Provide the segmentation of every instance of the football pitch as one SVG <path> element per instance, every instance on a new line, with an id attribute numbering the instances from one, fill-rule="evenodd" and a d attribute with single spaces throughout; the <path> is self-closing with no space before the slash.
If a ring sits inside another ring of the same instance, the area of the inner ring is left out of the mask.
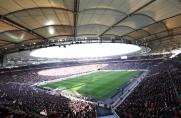
<path id="1" fill-rule="evenodd" d="M 131 77 L 139 73 L 141 71 L 97 71 L 99 72 L 91 73 L 86 75 L 82 75 L 77 77 L 71 78 L 64 80 L 57 81 L 55 82 L 51 82 L 44 85 L 41 85 L 41 87 L 45 87 L 62 91 L 68 91 L 77 95 L 86 96 L 92 97 L 98 100 L 102 99 L 109 96 L 114 92 L 120 87 L 124 85 L 127 81 L 128 82 Z"/>

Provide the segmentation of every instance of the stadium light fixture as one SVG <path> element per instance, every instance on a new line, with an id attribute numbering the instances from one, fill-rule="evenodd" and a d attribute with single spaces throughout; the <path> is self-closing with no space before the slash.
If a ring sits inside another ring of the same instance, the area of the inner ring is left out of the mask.
<path id="1" fill-rule="evenodd" d="M 53 35 L 55 32 L 55 31 L 53 27 L 49 27 L 48 30 L 49 34 Z"/>

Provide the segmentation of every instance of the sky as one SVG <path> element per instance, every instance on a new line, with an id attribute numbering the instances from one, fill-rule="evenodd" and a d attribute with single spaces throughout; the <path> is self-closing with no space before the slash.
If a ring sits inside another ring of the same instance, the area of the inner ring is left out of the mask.
<path id="1" fill-rule="evenodd" d="M 86 58 L 103 57 L 112 56 L 121 55 L 125 55 L 129 53 L 135 52 L 140 50 L 141 48 L 138 46 L 130 44 L 116 43 L 91 43 L 87 44 L 79 44 L 67 45 L 66 48 L 62 46 L 60 47 L 56 46 L 52 47 L 38 49 L 33 51 L 32 52 L 30 55 L 35 57 L 50 58 Z"/>

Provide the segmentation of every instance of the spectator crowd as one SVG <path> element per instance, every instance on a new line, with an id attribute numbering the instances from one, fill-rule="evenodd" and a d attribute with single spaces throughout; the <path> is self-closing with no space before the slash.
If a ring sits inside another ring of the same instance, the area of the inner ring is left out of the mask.
<path id="1" fill-rule="evenodd" d="M 145 117 L 154 118 L 180 118 L 181 116 L 181 98 L 180 100 L 181 92 L 181 70 L 181 64 L 178 59 L 174 59 L 172 60 L 168 60 L 164 62 L 162 62 L 158 65 L 150 68 L 150 73 L 126 99 L 124 102 L 119 105 L 116 109 L 116 111 L 121 118 L 147 118 Z"/>
<path id="2" fill-rule="evenodd" d="M 75 74 L 81 73 L 83 69 L 84 73 L 86 67 L 87 71 L 91 71 L 97 69 L 109 70 L 130 69 L 145 69 L 150 70 L 149 74 L 130 95 L 126 99 L 123 103 L 116 108 L 116 111 L 121 118 L 142 117 L 142 118 L 149 117 L 163 117 L 161 118 L 172 117 L 179 118 L 181 113 L 180 98 L 181 92 L 181 80 L 179 79 L 181 76 L 180 67 L 177 60 L 169 60 L 165 62 L 163 59 L 147 59 L 146 60 L 144 56 L 144 60 L 113 60 L 103 61 L 102 63 L 98 62 L 94 65 L 81 68 L 82 63 L 79 65 L 78 70 L 76 70 L 77 62 L 75 65 L 70 64 L 68 67 L 73 68 L 71 73 L 64 74 L 70 69 L 64 71 L 60 70 L 57 67 L 50 71 L 47 70 L 52 67 L 46 68 L 45 64 L 41 69 L 41 65 L 38 65 L 38 69 L 35 69 L 35 67 L 23 67 L 17 71 L 13 71 L 13 69 L 1 69 L 0 80 L 0 110 L 5 112 L 0 112 L 0 117 L 4 118 L 8 117 L 13 118 L 19 117 L 17 113 L 22 112 L 21 117 L 34 118 L 44 117 L 55 118 L 96 118 L 96 106 L 94 102 L 85 101 L 74 99 L 70 99 L 60 95 L 53 95 L 42 89 L 36 88 L 30 85 L 35 83 L 69 76 Z M 51 72 L 63 72 L 62 74 L 58 74 L 54 76 L 51 75 Z M 65 65 L 59 65 L 62 69 L 67 67 L 67 64 Z M 38 72 L 45 70 L 46 73 L 44 75 Z"/>

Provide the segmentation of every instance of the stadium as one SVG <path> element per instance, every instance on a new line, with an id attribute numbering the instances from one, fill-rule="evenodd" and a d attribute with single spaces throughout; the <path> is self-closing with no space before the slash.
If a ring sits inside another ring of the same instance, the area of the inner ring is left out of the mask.
<path id="1" fill-rule="evenodd" d="M 181 24 L 181 0 L 0 0 L 0 100 L 0 118 L 180 118 L 181 116 Z"/>

